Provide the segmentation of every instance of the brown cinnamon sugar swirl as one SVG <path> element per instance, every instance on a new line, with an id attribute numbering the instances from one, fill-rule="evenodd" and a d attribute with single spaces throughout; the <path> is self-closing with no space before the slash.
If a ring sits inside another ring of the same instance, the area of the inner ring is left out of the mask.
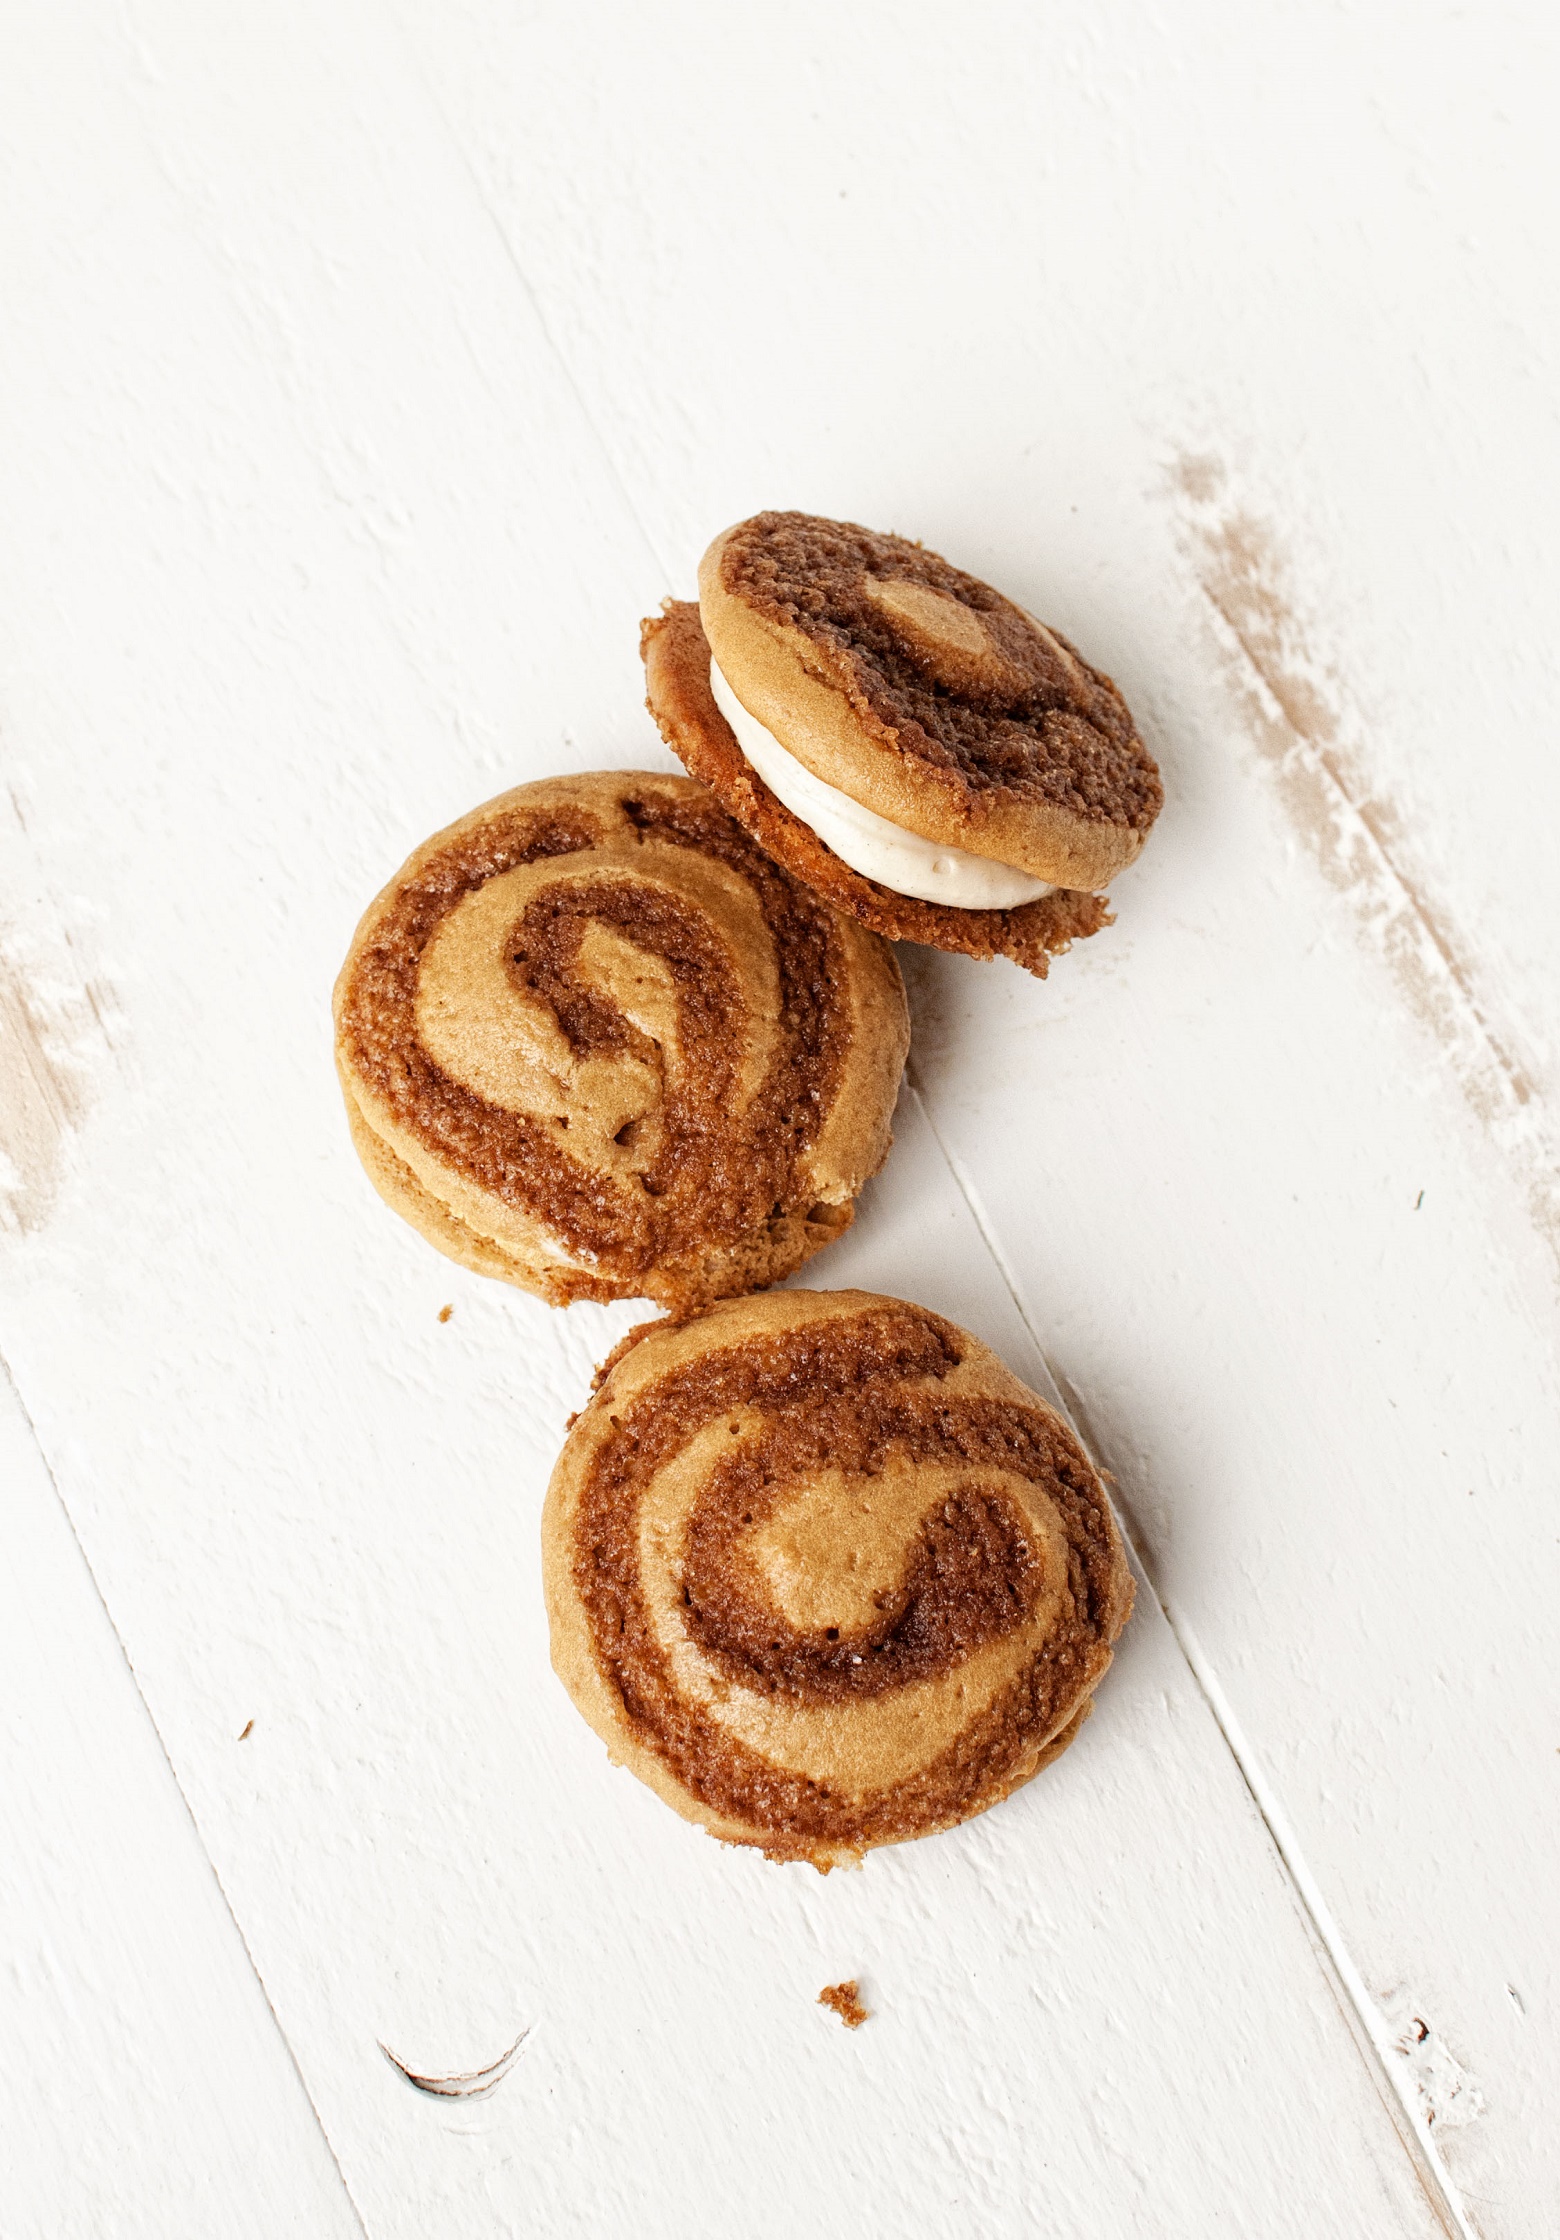
<path id="1" fill-rule="evenodd" d="M 385 1200 L 450 1257 L 552 1300 L 649 1296 L 681 1314 L 784 1277 L 850 1224 L 856 1194 L 882 1161 L 909 1036 L 902 983 L 887 945 L 820 901 L 763 853 L 702 786 L 686 778 L 627 771 L 545 780 L 500 796 L 419 847 L 365 914 L 335 988 L 336 1050 L 355 1145 Z"/>
<path id="2" fill-rule="evenodd" d="M 874 1848 L 952 1826 L 1006 1797 L 1074 1739 L 1130 1611 L 1133 1592 L 1119 1534 L 1098 1477 L 1066 1423 L 971 1335 L 922 1308 L 874 1294 L 792 1292 L 731 1302 L 682 1327 L 659 1325 L 625 1343 L 571 1431 L 548 1488 L 542 1552 L 555 1670 L 610 1752 L 679 1812 L 721 1839 L 826 1870 Z"/>

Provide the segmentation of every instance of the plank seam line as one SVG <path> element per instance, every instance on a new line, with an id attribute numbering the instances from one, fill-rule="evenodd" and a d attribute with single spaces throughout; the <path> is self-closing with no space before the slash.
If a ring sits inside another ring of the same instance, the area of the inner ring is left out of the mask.
<path id="1" fill-rule="evenodd" d="M 1452 2240 L 1480 2239 L 1393 2049 L 1389 2028 L 1352 1957 L 1291 1824 L 1191 1626 L 1160 1587 L 1155 1568 L 1117 1502 L 1113 1504 L 1128 1544 L 1266 1831 L 1314 1950 L 1436 2217 Z M 924 1092 L 913 1080 L 911 1085 L 949 1171 L 1041 1363 L 1058 1383 L 1019 1287 L 971 1176 L 943 1137 Z"/>
<path id="2" fill-rule="evenodd" d="M 1447 2168 L 1405 2071 L 1395 2057 L 1390 2029 L 1350 1954 L 1341 1931 L 1298 1842 L 1298 1838 L 1189 1622 L 1162 1592 L 1146 1562 L 1143 1570 L 1274 1846 L 1311 1935 L 1360 2046 L 1377 2073 L 1377 2087 L 1410 2135 L 1404 2139 L 1432 2205 L 1455 2240 L 1479 2240 L 1462 2197 Z"/>
<path id="3" fill-rule="evenodd" d="M 6 1356 L 0 1352 L 0 1370 L 12 1390 L 95 1595 L 105 1617 L 174 1786 L 277 2033 L 322 2138 L 357 2227 L 366 2240 L 372 2240 L 369 2231 L 293 2045 L 277 2011 L 256 1958 L 203 1835 L 198 1820 L 140 1680 L 127 1645 L 112 1612 L 19 1383 Z"/>
<path id="4" fill-rule="evenodd" d="M 589 438 L 594 445 L 655 568 L 661 572 L 669 592 L 674 589 L 673 572 L 639 510 L 623 470 L 590 408 L 569 359 L 548 323 L 539 294 L 522 262 L 506 226 L 489 197 L 465 143 L 419 62 L 412 65 L 463 170 L 476 200 L 497 237 L 505 257 L 519 285 L 535 325 L 564 382 Z"/>

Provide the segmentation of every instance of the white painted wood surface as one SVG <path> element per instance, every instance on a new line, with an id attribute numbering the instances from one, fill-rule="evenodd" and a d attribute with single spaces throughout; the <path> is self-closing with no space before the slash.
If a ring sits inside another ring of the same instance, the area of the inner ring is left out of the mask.
<path id="1" fill-rule="evenodd" d="M 24 2150 L 6 2161 L 6 2233 L 836 2230 L 1124 2234 L 1551 2234 L 1560 2220 L 1556 1411 L 1554 589 L 1553 41 L 1539 10 L 1084 8 L 539 9 L 77 5 L 22 11 L 0 98 L 8 211 L 0 670 L 5 1211 L 0 1343 L 21 1400 L 7 1417 L 6 2067 Z M 1166 766 L 1171 806 L 1108 931 L 1037 985 L 1006 967 L 915 957 L 916 1074 L 951 1167 L 916 1106 L 856 1231 L 814 1277 L 896 1288 L 963 1317 L 1038 1376 L 1015 1294 L 1118 1483 L 1153 1583 L 1081 1747 L 1001 1812 L 828 1882 L 719 1851 L 607 1766 L 546 1670 L 535 1513 L 563 1420 L 628 1311 L 547 1310 L 447 1268 L 377 1206 L 347 1148 L 328 1063 L 327 987 L 361 904 L 412 842 L 499 786 L 551 769 L 663 761 L 641 705 L 634 627 L 722 523 L 766 502 L 811 506 L 918 533 L 1054 619 L 1119 676 Z M 480 2067 L 528 2027 L 513 2074 L 479 2103 L 419 2098 L 377 2048 L 431 2071 Z M 811 2001 L 838 1974 L 862 1974 L 875 2019 L 847 2037 Z"/>
<path id="2" fill-rule="evenodd" d="M 123 2240 L 215 2232 L 260 2240 L 291 2231 L 352 2236 L 360 2229 L 276 2020 L 271 2012 L 9 1379 L 0 1382 L 0 1468 L 5 1490 L 6 1563 L 0 1567 L 0 1699 L 3 1703 L 6 1849 L 0 1891 L 4 1994 L 0 1999 L 0 2082 L 5 2104 L 4 2228 L 8 2234 L 123 2236 Z"/>

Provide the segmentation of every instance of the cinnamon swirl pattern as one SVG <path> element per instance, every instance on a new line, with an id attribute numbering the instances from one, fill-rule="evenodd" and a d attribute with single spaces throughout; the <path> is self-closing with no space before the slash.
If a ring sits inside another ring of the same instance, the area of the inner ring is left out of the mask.
<path id="1" fill-rule="evenodd" d="M 610 1752 L 678 1811 L 721 1839 L 828 1870 L 873 1848 L 955 1825 L 1006 1797 L 1074 1739 L 1131 1609 L 1132 1589 L 1119 1534 L 1097 1475 L 1065 1422 L 971 1335 L 921 1307 L 864 1292 L 792 1292 L 730 1303 L 683 1327 L 656 1326 L 624 1343 L 571 1432 L 550 1483 L 542 1527 L 554 1669 Z"/>
<path id="2" fill-rule="evenodd" d="M 851 1223 L 855 1195 L 884 1159 L 909 1034 L 902 983 L 888 946 L 823 903 L 767 857 L 697 782 L 627 771 L 547 780 L 501 795 L 420 847 L 365 914 L 335 988 L 336 1052 L 355 1145 L 381 1196 L 451 1258 L 553 1301 L 650 1296 L 680 1315 L 784 1277 Z"/>

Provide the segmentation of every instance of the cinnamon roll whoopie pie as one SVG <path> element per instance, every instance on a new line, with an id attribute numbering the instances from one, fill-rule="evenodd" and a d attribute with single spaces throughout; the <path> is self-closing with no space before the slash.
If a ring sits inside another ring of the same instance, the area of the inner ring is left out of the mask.
<path id="1" fill-rule="evenodd" d="M 903 985 L 888 945 L 784 871 L 693 779 L 632 771 L 550 779 L 509 791 L 432 838 L 414 853 L 363 917 L 335 988 L 336 1054 L 354 1142 L 371 1180 L 388 1203 L 449 1257 L 555 1302 L 648 1296 L 680 1315 L 786 1276 L 850 1225 L 856 1196 L 884 1159 L 909 1036 Z"/>
<path id="2" fill-rule="evenodd" d="M 1163 801 L 1159 773 L 1116 686 L 1057 634 L 1000 593 L 914 542 L 808 514 L 763 512 L 722 533 L 700 562 L 698 603 L 673 601 L 641 627 L 650 708 L 668 745 L 778 861 L 826 899 L 878 933 L 982 957 L 1006 955 L 1043 977 L 1050 957 L 1110 921 L 1101 889 L 1138 855 Z"/>
<path id="3" fill-rule="evenodd" d="M 826 1870 L 878 1847 L 953 1826 L 1008 1796 L 1076 1737 L 1133 1603 L 1120 1535 L 1098 1476 L 1067 1424 L 970 1334 L 921 1307 L 872 1293 L 788 1291 L 723 1304 L 692 1323 L 651 1325 L 618 1348 L 572 1428 L 551 1480 L 543 1514 L 543 1567 L 555 1671 L 608 1750 L 678 1812 L 723 1840 Z"/>

